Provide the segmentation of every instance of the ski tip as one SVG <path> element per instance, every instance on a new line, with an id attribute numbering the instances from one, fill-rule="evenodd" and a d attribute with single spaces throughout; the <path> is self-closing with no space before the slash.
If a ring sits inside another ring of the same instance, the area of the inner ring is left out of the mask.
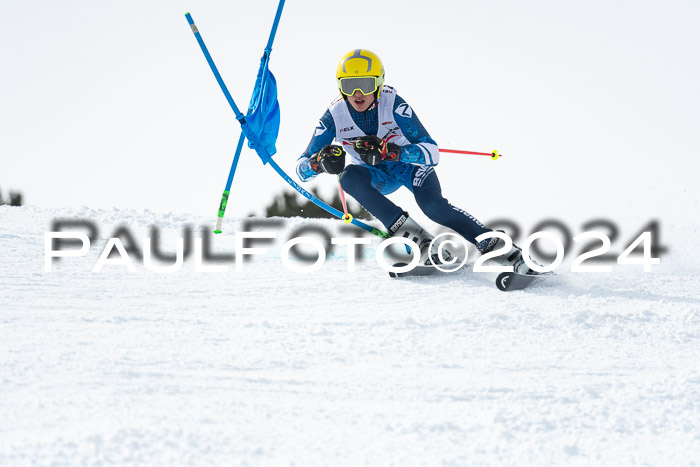
<path id="1" fill-rule="evenodd" d="M 223 232 L 220 230 L 214 230 L 213 233 L 217 234 L 221 234 Z"/>
<path id="2" fill-rule="evenodd" d="M 507 291 L 508 289 L 508 283 L 511 279 L 513 277 L 513 273 L 500 273 L 497 278 L 496 281 L 496 285 L 499 290 L 503 291 Z"/>

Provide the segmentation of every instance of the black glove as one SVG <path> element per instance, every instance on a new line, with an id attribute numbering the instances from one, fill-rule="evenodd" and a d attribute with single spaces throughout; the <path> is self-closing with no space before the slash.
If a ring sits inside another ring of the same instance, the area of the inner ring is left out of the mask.
<path id="1" fill-rule="evenodd" d="M 313 155 L 309 160 L 309 164 L 313 171 L 317 173 L 324 171 L 330 174 L 338 174 L 342 172 L 345 166 L 345 157 L 346 153 L 341 146 L 333 145 L 325 145 L 318 153 Z"/>
<path id="2" fill-rule="evenodd" d="M 371 135 L 361 137 L 356 140 L 354 144 L 354 148 L 364 162 L 369 165 L 377 165 L 383 160 L 399 162 L 400 158 L 400 146 L 393 143 L 388 143 L 376 136 Z"/>

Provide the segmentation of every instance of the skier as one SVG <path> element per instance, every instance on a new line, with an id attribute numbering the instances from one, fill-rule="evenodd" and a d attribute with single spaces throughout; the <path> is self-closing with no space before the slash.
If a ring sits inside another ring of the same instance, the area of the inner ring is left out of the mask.
<path id="1" fill-rule="evenodd" d="M 502 246 L 504 241 L 495 237 L 476 242 L 476 237 L 491 230 L 466 211 L 452 205 L 443 197 L 440 184 L 434 168 L 439 162 L 439 147 L 428 133 L 409 104 L 399 96 L 394 88 L 384 84 L 384 67 L 378 56 L 367 49 L 356 49 L 344 55 L 338 64 L 336 76 L 340 94 L 323 114 L 308 146 L 298 161 L 297 173 L 302 181 L 308 181 L 323 172 L 338 175 L 342 188 L 385 225 L 391 235 L 410 238 L 420 246 L 420 265 L 430 265 L 431 257 L 435 264 L 439 261 L 437 254 L 429 248 L 433 237 L 402 209 L 385 196 L 404 186 L 412 192 L 419 207 L 432 221 L 452 229 L 476 246 L 482 255 Z M 495 259 L 501 264 L 514 266 L 514 271 L 523 274 L 529 271 L 522 258 L 522 251 L 514 245 L 508 253 Z M 350 165 L 345 165 L 345 153 L 350 155 Z M 340 145 L 332 144 L 335 139 Z"/>

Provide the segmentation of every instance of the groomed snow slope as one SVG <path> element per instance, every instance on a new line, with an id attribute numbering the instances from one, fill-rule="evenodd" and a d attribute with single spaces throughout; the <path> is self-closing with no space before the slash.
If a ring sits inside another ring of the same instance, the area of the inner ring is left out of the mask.
<path id="1" fill-rule="evenodd" d="M 373 465 L 697 465 L 700 453 L 700 287 L 697 268 L 669 255 L 649 274 L 634 266 L 615 266 L 611 274 L 562 274 L 545 285 L 521 292 L 500 293 L 485 276 L 464 271 L 439 277 L 393 280 L 371 259 L 379 241 L 375 239 L 352 274 L 341 255 L 329 259 L 320 271 L 303 276 L 285 269 L 279 258 L 280 244 L 243 266 L 243 272 L 195 273 L 192 259 L 174 274 L 156 274 L 137 264 L 135 273 L 109 264 L 100 274 L 91 272 L 110 233 L 124 223 L 141 242 L 151 224 L 161 228 L 163 248 L 171 252 L 184 224 L 211 225 L 211 219 L 121 210 L 14 208 L 0 208 L 0 465 L 94 464 Z M 52 273 L 44 273 L 44 233 L 55 218 L 88 218 L 100 226 L 100 239 L 85 258 L 57 260 Z M 215 239 L 216 251 L 232 253 L 239 221 L 227 220 L 227 232 Z M 310 221 L 293 219 L 280 232 L 279 237 Z M 314 223 L 335 232 L 342 222 L 317 219 Z"/>

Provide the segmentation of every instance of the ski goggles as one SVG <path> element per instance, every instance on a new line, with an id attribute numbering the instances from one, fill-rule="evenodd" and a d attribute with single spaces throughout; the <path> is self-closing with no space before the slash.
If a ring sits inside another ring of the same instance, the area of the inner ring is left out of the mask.
<path id="1" fill-rule="evenodd" d="M 348 77 L 339 79 L 339 88 L 342 94 L 349 96 L 351 96 L 358 90 L 364 95 L 369 95 L 375 92 L 382 82 L 382 77 Z"/>

